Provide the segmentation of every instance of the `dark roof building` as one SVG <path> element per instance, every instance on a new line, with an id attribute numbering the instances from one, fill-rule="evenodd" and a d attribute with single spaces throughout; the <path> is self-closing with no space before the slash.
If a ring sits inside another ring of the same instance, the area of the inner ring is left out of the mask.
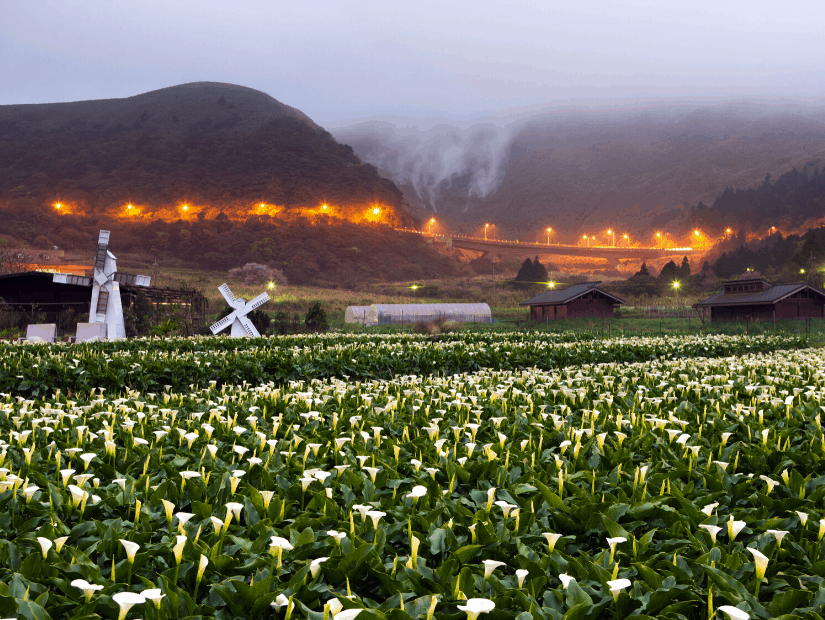
<path id="1" fill-rule="evenodd" d="M 694 307 L 709 312 L 711 321 L 760 321 L 799 318 L 825 318 L 825 293 L 803 283 L 789 283 L 772 285 L 763 279 L 747 279 L 726 281 L 722 292 L 712 296 L 694 305 Z"/>
<path id="2" fill-rule="evenodd" d="M 609 317 L 613 315 L 614 309 L 625 301 L 599 288 L 600 282 L 589 282 L 569 286 L 563 289 L 549 290 L 537 296 L 520 303 L 520 306 L 530 306 L 530 319 L 535 320 L 551 320 L 582 317 Z"/>

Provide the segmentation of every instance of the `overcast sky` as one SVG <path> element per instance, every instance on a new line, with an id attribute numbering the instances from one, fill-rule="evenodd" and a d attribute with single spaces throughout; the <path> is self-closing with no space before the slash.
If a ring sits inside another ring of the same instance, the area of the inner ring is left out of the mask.
<path id="1" fill-rule="evenodd" d="M 821 103 L 825 89 L 825 1 L 702 0 L 675 2 L 671 0 L 601 1 L 435 1 L 191 0 L 0 0 L 0 104 L 36 103 L 124 97 L 172 85 L 201 80 L 229 82 L 258 89 L 303 111 L 320 124 L 375 115 L 436 116 L 465 120 L 506 110 L 574 101 L 602 105 L 645 99 L 798 99 Z"/>

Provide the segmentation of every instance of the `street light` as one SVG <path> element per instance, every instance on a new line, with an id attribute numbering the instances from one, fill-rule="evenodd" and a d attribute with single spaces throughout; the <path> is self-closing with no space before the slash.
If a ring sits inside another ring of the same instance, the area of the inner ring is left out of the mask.
<path id="1" fill-rule="evenodd" d="M 629 247 L 629 238 L 628 234 L 624 234 L 623 236 L 623 240 L 624 238 L 627 242 Z"/>
<path id="2" fill-rule="evenodd" d="M 55 205 L 55 208 L 59 210 L 60 209 L 62 208 L 62 204 L 59 202 L 58 201 Z"/>
<path id="3" fill-rule="evenodd" d="M 487 239 L 487 230 L 489 226 L 489 224 L 485 223 L 484 234 L 484 238 L 486 242 Z"/>
<path id="4" fill-rule="evenodd" d="M 610 229 L 606 232 L 611 235 L 612 235 L 612 244 L 614 248 L 615 246 L 615 232 Z"/>
<path id="5" fill-rule="evenodd" d="M 189 208 L 188 205 L 183 205 L 182 210 L 184 211 L 188 211 Z"/>
<path id="6" fill-rule="evenodd" d="M 551 281 L 549 282 L 548 283 L 548 288 L 553 289 L 554 289 L 555 285 L 555 282 Z"/>
<path id="7" fill-rule="evenodd" d="M 674 290 L 678 290 L 680 287 L 680 283 L 678 280 L 674 280 L 672 284 L 672 286 Z"/>
<path id="8" fill-rule="evenodd" d="M 587 239 L 587 246 L 589 249 L 590 245 L 590 238 L 586 234 L 583 236 L 586 241 Z"/>
<path id="9" fill-rule="evenodd" d="M 700 233 L 698 229 L 696 230 L 694 230 L 694 236 L 699 237 L 700 235 Z"/>
<path id="10" fill-rule="evenodd" d="M 549 247 L 550 243 L 550 233 L 552 232 L 552 228 L 548 226 L 547 231 L 547 244 Z"/>
<path id="11" fill-rule="evenodd" d="M 428 223 L 428 232 L 431 232 L 431 227 L 434 222 L 435 222 L 434 218 L 431 218 Z"/>

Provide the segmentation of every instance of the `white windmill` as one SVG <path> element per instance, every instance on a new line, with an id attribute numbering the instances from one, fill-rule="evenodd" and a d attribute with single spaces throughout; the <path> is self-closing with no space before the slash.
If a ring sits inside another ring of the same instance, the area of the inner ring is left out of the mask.
<path id="1" fill-rule="evenodd" d="M 269 295 L 265 292 L 248 302 L 243 298 L 236 298 L 226 283 L 220 285 L 219 290 L 227 303 L 233 310 L 230 314 L 213 324 L 210 328 L 214 335 L 231 325 L 231 337 L 235 338 L 247 336 L 252 337 L 260 337 L 259 333 L 252 322 L 246 315 L 270 300 Z"/>
<path id="2" fill-rule="evenodd" d="M 90 308 L 89 323 L 103 323 L 107 326 L 106 331 L 108 340 L 124 339 L 126 336 L 120 292 L 120 283 L 149 287 L 152 279 L 148 276 L 127 274 L 117 272 L 116 257 L 108 250 L 110 231 L 101 229 L 97 246 L 93 278 L 64 274 L 54 274 L 53 281 L 59 283 L 92 286 L 92 294 Z"/>

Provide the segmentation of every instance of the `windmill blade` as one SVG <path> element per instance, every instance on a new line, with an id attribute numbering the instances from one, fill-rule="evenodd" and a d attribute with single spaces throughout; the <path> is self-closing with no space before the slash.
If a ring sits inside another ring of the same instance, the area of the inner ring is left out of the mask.
<path id="1" fill-rule="evenodd" d="M 256 338 L 260 337 L 260 334 L 252 323 L 246 316 L 240 317 L 239 321 L 244 328 L 248 336 Z"/>
<path id="2" fill-rule="evenodd" d="M 226 301 L 229 306 L 237 310 L 237 299 L 228 286 L 229 285 L 225 283 L 218 287 L 219 291 Z"/>
<path id="3" fill-rule="evenodd" d="M 95 261 L 95 269 L 101 272 L 104 270 L 106 255 L 107 257 L 110 234 L 110 231 L 104 230 L 100 230 L 96 252 Z"/>
<path id="4" fill-rule="evenodd" d="M 245 313 L 251 312 L 265 303 L 270 300 L 269 295 L 265 292 L 247 302 L 244 309 Z"/>
<path id="5" fill-rule="evenodd" d="M 210 326 L 210 330 L 212 331 L 213 335 L 231 325 L 238 316 L 237 312 L 233 311 L 228 315 Z"/>

